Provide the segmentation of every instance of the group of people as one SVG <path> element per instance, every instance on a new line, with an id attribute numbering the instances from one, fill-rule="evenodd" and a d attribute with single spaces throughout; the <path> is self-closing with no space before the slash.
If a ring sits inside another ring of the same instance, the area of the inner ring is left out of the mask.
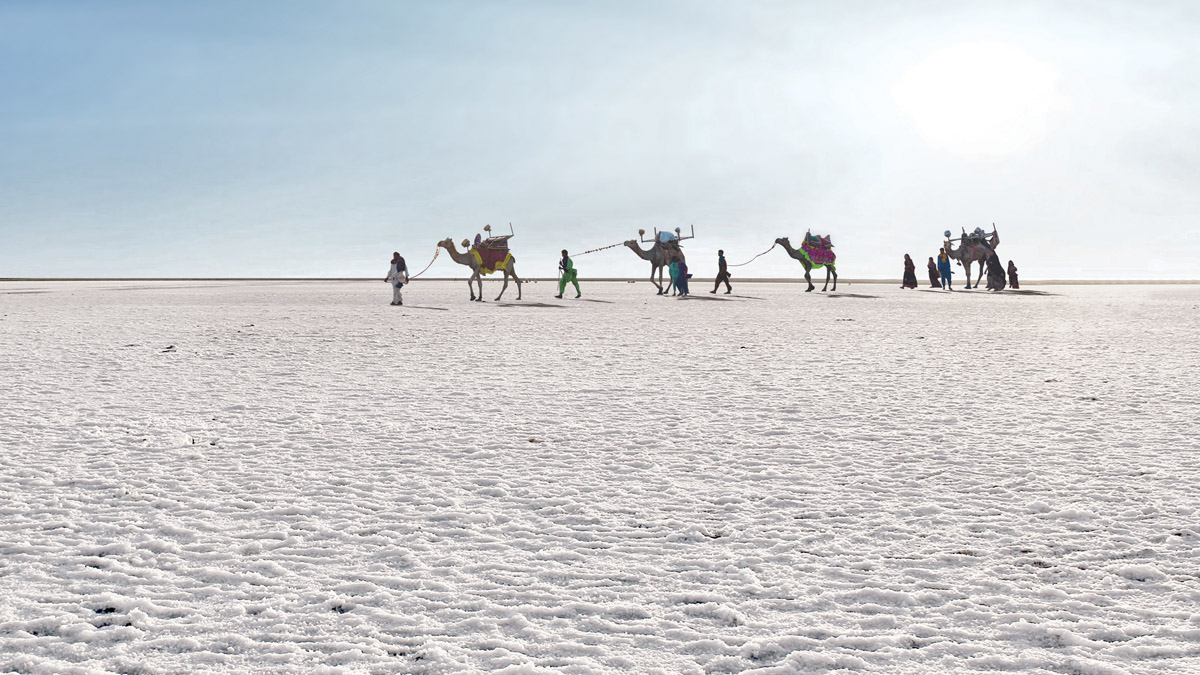
<path id="1" fill-rule="evenodd" d="M 936 257 L 929 257 L 927 267 L 931 288 L 939 288 L 952 291 L 952 274 L 951 259 L 945 250 L 940 250 Z M 989 254 L 984 262 L 988 277 L 987 290 L 999 291 L 1005 289 L 1005 276 L 1006 272 L 994 250 L 990 250 Z M 905 253 L 903 278 L 901 288 L 917 288 L 918 284 L 915 273 L 915 264 L 909 255 Z M 1019 289 L 1018 270 L 1013 261 L 1009 259 L 1007 269 L 1007 284 L 1014 289 Z"/>
<path id="2" fill-rule="evenodd" d="M 940 250 L 936 257 L 929 257 L 927 265 L 931 288 L 953 290 L 951 259 L 945 250 Z M 405 260 L 398 252 L 394 252 L 386 280 L 393 285 L 392 306 L 403 305 L 402 288 L 410 279 Z M 669 266 L 671 283 L 668 288 L 672 295 L 686 296 L 690 293 L 688 280 L 691 276 L 686 263 L 680 256 L 674 256 Z M 558 267 L 560 274 L 556 298 L 562 299 L 567 283 L 572 284 L 576 291 L 576 299 L 582 296 L 578 280 L 578 273 L 567 251 L 563 249 Z M 1006 281 L 1006 270 L 1002 267 L 994 249 L 985 260 L 988 280 L 987 290 L 1004 290 Z M 726 287 L 725 295 L 731 293 L 730 275 L 723 250 L 718 250 L 718 272 L 712 293 L 716 294 L 723 282 Z M 905 254 L 902 288 L 918 288 L 914 264 L 909 254 Z M 1014 289 L 1019 289 L 1018 270 L 1013 261 L 1009 259 L 1007 269 L 1007 285 Z"/>
<path id="3" fill-rule="evenodd" d="M 392 284 L 393 293 L 392 306 L 403 306 L 402 287 L 411 281 L 405 260 L 398 252 L 394 252 L 385 280 Z M 672 295 L 686 296 L 691 294 L 688 281 L 692 275 L 688 271 L 687 263 L 679 256 L 674 256 L 669 266 L 671 282 L 668 288 Z M 574 286 L 577 300 L 582 295 L 578 280 L 578 273 L 567 250 L 563 249 L 558 266 L 559 276 L 557 299 L 562 299 L 568 283 Z M 731 294 L 730 275 L 723 250 L 718 250 L 718 272 L 714 288 L 710 293 L 716 293 L 722 283 L 726 286 L 726 294 Z"/>

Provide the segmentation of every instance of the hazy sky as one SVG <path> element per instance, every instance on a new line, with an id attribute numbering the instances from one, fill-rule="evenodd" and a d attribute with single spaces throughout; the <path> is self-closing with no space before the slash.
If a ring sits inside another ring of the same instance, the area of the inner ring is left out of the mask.
<path id="1" fill-rule="evenodd" d="M 523 276 L 553 276 L 558 249 L 585 250 L 635 237 L 638 228 L 697 227 L 687 249 L 693 272 L 710 276 L 717 247 L 738 263 L 768 248 L 776 236 L 832 233 L 843 277 L 898 277 L 904 252 L 924 261 L 940 244 L 943 230 L 998 224 L 1002 259 L 1014 258 L 1026 278 L 1198 278 L 1200 249 L 1200 2 L 727 1 L 533 2 L 69 2 L 5 0 L 0 12 L 0 276 L 383 276 L 392 250 L 400 249 L 414 269 L 425 267 L 439 239 L 472 237 L 486 223 L 515 226 L 513 246 Z M 581 275 L 642 276 L 649 267 L 625 249 L 578 257 Z M 777 250 L 741 271 L 741 276 L 796 276 L 799 265 Z M 462 274 L 444 255 L 429 274 Z"/>

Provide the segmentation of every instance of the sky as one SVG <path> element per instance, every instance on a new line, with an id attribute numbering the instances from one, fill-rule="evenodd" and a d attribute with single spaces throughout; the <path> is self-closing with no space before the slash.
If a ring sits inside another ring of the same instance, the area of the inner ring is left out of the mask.
<path id="1" fill-rule="evenodd" d="M 638 229 L 696 229 L 686 248 L 692 273 L 711 277 L 719 247 L 735 265 L 769 249 L 777 236 L 798 240 L 807 230 L 833 236 L 842 278 L 899 278 L 905 252 L 922 263 L 941 246 L 943 231 L 997 227 L 1002 260 L 1013 259 L 1027 279 L 1200 279 L 1200 3 L 1190 1 L 765 1 L 501 1 L 73 2 L 5 0 L 0 15 L 0 277 L 383 277 L 394 249 L 417 271 L 432 259 L 437 240 L 471 238 L 487 224 L 517 233 L 511 244 L 521 276 L 554 276 L 559 249 L 581 251 L 636 238 Z M 581 276 L 648 276 L 649 265 L 624 248 L 576 257 Z M 795 277 L 800 266 L 777 249 L 734 272 L 742 277 Z M 427 275 L 458 276 L 464 271 L 442 255 Z"/>

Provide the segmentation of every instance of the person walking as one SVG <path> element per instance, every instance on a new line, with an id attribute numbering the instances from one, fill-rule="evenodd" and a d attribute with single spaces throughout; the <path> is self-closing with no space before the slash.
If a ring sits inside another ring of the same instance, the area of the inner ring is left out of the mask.
<path id="1" fill-rule="evenodd" d="M 941 286 L 944 290 L 948 290 L 952 291 L 952 268 L 950 258 L 944 250 L 940 250 L 937 259 L 937 268 L 940 274 L 941 280 Z"/>
<path id="2" fill-rule="evenodd" d="M 678 256 L 673 256 L 669 265 L 670 283 L 670 289 L 672 292 L 672 296 L 677 295 L 679 287 L 678 284 L 678 280 L 680 264 L 680 260 Z"/>
<path id="3" fill-rule="evenodd" d="M 987 290 L 994 291 L 1000 291 L 1004 290 L 1006 281 L 1004 268 L 1000 262 L 997 254 L 989 248 L 986 260 L 987 278 Z"/>
<path id="4" fill-rule="evenodd" d="M 730 275 L 727 269 L 727 263 L 725 259 L 723 250 L 718 250 L 718 274 L 715 283 L 714 288 L 710 293 L 715 294 L 719 288 L 720 284 L 724 282 L 727 288 L 725 294 L 730 294 L 732 290 L 729 281 Z"/>
<path id="5" fill-rule="evenodd" d="M 1018 270 L 1013 261 L 1009 260 L 1008 262 L 1007 271 L 1009 279 L 1009 285 L 1014 289 L 1019 289 L 1018 276 Z"/>
<path id="6" fill-rule="evenodd" d="M 390 305 L 397 306 L 403 305 L 401 289 L 404 284 L 409 282 L 409 278 L 405 260 L 398 252 L 394 252 L 388 275 L 385 280 L 393 284 L 393 299 Z"/>
<path id="7" fill-rule="evenodd" d="M 689 276 L 686 261 L 681 259 L 679 265 L 679 271 L 677 279 L 677 286 L 680 290 L 682 296 L 686 296 L 690 294 L 689 287 Z"/>
<path id="8" fill-rule="evenodd" d="M 909 255 L 910 254 L 904 254 L 904 268 L 903 279 L 901 289 L 912 288 L 917 288 L 918 284 L 916 280 L 915 271 L 915 265 Z"/>
<path id="9" fill-rule="evenodd" d="M 581 293 L 577 278 L 577 272 L 569 255 L 566 249 L 561 251 L 562 258 L 559 262 L 559 269 L 561 274 L 558 287 L 559 292 L 556 298 L 562 299 L 567 282 L 573 284 L 577 293 L 576 298 L 581 298 Z"/>
<path id="10" fill-rule="evenodd" d="M 929 279 L 931 284 L 930 288 L 940 288 L 940 274 L 933 257 L 929 257 L 927 265 Z"/>

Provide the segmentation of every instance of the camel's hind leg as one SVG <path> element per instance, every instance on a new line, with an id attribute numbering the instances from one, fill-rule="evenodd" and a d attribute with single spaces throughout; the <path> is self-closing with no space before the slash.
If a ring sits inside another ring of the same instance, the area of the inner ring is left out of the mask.
<path id="1" fill-rule="evenodd" d="M 837 275 L 835 267 L 830 266 L 828 271 L 832 274 L 833 286 L 832 291 L 836 291 L 837 281 Z"/>
<path id="2" fill-rule="evenodd" d="M 822 292 L 827 292 L 828 288 L 831 277 L 831 268 L 826 265 L 827 274 L 825 283 L 823 289 L 822 287 Z"/>
<path id="3" fill-rule="evenodd" d="M 520 289 L 521 285 L 521 280 L 517 277 L 514 267 L 510 261 L 508 268 L 504 270 L 504 282 L 501 290 L 495 301 L 500 300 L 508 286 L 510 274 L 516 282 L 518 291 L 518 300 L 521 300 L 521 293 Z"/>

